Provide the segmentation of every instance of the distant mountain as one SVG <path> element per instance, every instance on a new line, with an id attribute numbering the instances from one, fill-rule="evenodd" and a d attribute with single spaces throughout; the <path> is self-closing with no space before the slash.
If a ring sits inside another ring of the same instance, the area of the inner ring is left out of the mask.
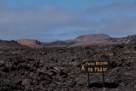
<path id="1" fill-rule="evenodd" d="M 17 42 L 23 45 L 26 45 L 32 48 L 37 48 L 50 47 L 63 47 L 71 45 L 75 43 L 76 42 L 70 41 L 61 41 L 47 42 L 41 42 L 36 40 L 28 39 L 20 39 L 15 41 L 17 41 Z"/>
<path id="2" fill-rule="evenodd" d="M 53 42 L 47 43 L 45 42 L 43 43 L 45 47 L 64 47 L 73 45 L 77 42 L 73 41 L 55 41 Z"/>
<path id="3" fill-rule="evenodd" d="M 64 41 L 60 41 L 46 42 L 41 42 L 37 40 L 29 39 L 23 39 L 8 41 L 0 40 L 0 47 L 13 48 L 11 47 L 18 48 L 29 48 L 27 47 L 36 48 L 51 47 L 65 47 L 80 46 L 95 45 L 110 45 L 114 44 L 129 43 L 136 43 L 136 35 L 131 35 L 126 37 L 120 38 L 113 38 L 108 35 L 104 34 L 93 34 L 91 35 L 84 35 L 77 37 L 77 38 Z"/>
<path id="4" fill-rule="evenodd" d="M 4 40 L 0 40 L 0 48 L 30 48 L 28 46 L 19 44 L 19 43 L 13 40 L 9 41 Z"/>
<path id="5" fill-rule="evenodd" d="M 136 43 L 136 35 L 129 35 L 129 36 L 121 38 L 111 38 L 107 40 L 109 41 L 121 43 Z"/>
<path id="6" fill-rule="evenodd" d="M 39 41 L 31 39 L 21 39 L 17 40 L 14 41 L 16 41 L 22 45 L 24 45 L 28 46 L 32 48 L 40 48 L 44 47 L 43 43 Z"/>
<path id="7" fill-rule="evenodd" d="M 68 47 L 75 46 L 80 46 L 95 45 L 110 45 L 114 44 L 129 43 L 136 43 L 136 35 L 131 35 L 127 37 L 119 38 L 113 38 L 108 35 L 104 34 L 93 34 L 91 35 L 84 35 L 77 37 L 77 38 L 64 41 L 60 41 L 46 42 L 42 42 L 35 40 L 28 39 L 24 39 L 16 40 L 17 42 L 23 45 L 26 45 L 33 48 L 37 48 L 48 47 L 63 47 L 70 46 Z"/>
<path id="8" fill-rule="evenodd" d="M 94 45 L 108 44 L 115 44 L 108 41 L 106 40 L 112 38 L 108 35 L 104 34 L 93 34 L 91 35 L 84 35 L 80 36 L 75 39 L 68 40 L 70 41 L 77 42 L 73 45 L 70 46 L 81 46 Z"/>
<path id="9" fill-rule="evenodd" d="M 77 39 L 83 41 L 90 41 L 101 40 L 99 39 L 103 40 L 101 39 L 107 39 L 112 38 L 108 35 L 104 34 L 94 34 L 90 35 L 83 35 L 76 38 Z"/>

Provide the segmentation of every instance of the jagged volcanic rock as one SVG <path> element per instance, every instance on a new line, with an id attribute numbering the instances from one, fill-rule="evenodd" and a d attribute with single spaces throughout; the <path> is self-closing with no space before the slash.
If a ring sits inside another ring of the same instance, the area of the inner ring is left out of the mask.
<path id="1" fill-rule="evenodd" d="M 135 62 L 136 56 L 136 44 L 118 44 L 114 45 L 106 45 L 104 46 L 96 45 L 81 47 L 65 47 L 55 48 L 27 49 L 0 49 L 0 91 L 17 91 L 15 90 L 22 91 L 20 90 L 29 91 L 82 91 L 86 91 L 87 89 L 87 74 L 81 73 L 80 70 L 80 65 L 83 61 L 90 60 L 97 60 L 100 56 L 104 54 L 110 56 L 110 58 L 111 66 L 109 71 L 105 73 L 105 90 L 108 91 L 135 91 L 136 89 L 136 60 Z M 90 91 L 101 91 L 103 90 L 102 83 L 102 74 L 100 73 L 90 73 L 90 87 L 91 85 Z"/>

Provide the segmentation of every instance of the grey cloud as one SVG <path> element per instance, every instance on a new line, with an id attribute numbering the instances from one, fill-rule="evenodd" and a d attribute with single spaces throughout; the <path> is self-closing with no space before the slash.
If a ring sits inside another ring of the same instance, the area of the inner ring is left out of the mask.
<path id="1" fill-rule="evenodd" d="M 98 6 L 92 6 L 88 8 L 87 8 L 86 12 L 87 12 L 91 14 L 96 14 L 104 12 L 106 13 L 107 11 L 112 12 L 110 11 L 114 12 L 113 11 L 118 13 L 123 12 L 128 10 L 131 11 L 136 11 L 136 3 L 125 2 L 122 2 L 118 3 L 112 3 L 112 4 L 100 7 Z"/>
<path id="2" fill-rule="evenodd" d="M 63 33 L 58 34 L 58 37 L 62 36 L 61 37 L 64 37 L 65 39 L 63 39 L 63 40 L 73 39 L 81 35 L 97 34 L 98 33 L 97 30 L 91 30 L 91 29 L 90 30 L 75 30 L 75 31 L 63 32 Z M 76 37 L 75 37 L 76 36 Z M 62 40 L 62 39 L 61 40 Z"/>
<path id="3" fill-rule="evenodd" d="M 27 10 L 19 9 L 11 9 L 1 10 L 0 17 L 0 24 L 5 25 L 17 24 L 17 25 L 21 24 L 20 25 L 24 24 L 22 25 L 27 25 L 31 26 L 36 25 L 42 26 L 42 25 L 50 27 L 51 25 L 51 27 L 55 26 L 53 27 L 66 26 L 76 26 L 74 27 L 86 26 L 85 22 L 86 23 L 88 23 L 88 26 L 92 26 L 90 25 L 94 23 L 92 22 L 91 22 L 87 20 L 86 20 L 80 16 L 80 14 L 70 11 L 66 9 L 61 8 L 54 6 L 45 6 L 45 7 L 38 9 L 31 9 Z"/>
<path id="4" fill-rule="evenodd" d="M 117 16 L 119 17 L 111 18 L 103 18 L 101 21 L 102 24 L 104 24 L 102 25 L 106 27 L 102 28 L 100 32 L 106 33 L 104 32 L 108 33 L 107 34 L 115 36 L 116 34 L 116 36 L 121 35 L 123 36 L 136 34 L 136 16 Z"/>
<path id="5" fill-rule="evenodd" d="M 77 36 L 81 35 L 96 34 L 100 34 L 102 33 L 107 34 L 113 37 L 119 37 L 123 36 L 132 35 L 136 34 L 136 16 L 117 16 L 119 17 L 111 18 L 104 18 L 100 20 L 101 24 L 99 25 L 102 25 L 97 28 L 92 29 L 88 30 L 78 30 L 71 33 L 74 34 Z"/>
<path id="6" fill-rule="evenodd" d="M 69 35 L 73 35 L 79 37 L 77 36 L 83 35 L 96 34 L 98 33 L 98 31 L 94 29 L 90 29 L 86 30 L 80 30 L 72 31 L 68 33 L 63 33 L 63 36 L 69 34 Z M 75 37 L 74 36 L 74 38 L 75 38 Z"/>
<path id="7" fill-rule="evenodd" d="M 92 29 L 93 30 L 89 29 L 91 30 L 79 30 L 72 32 L 76 35 L 84 35 L 93 34 L 97 34 L 97 31 Z"/>
<path id="8" fill-rule="evenodd" d="M 41 37 L 39 33 L 39 32 L 46 32 L 46 34 L 50 34 L 48 33 L 54 34 L 52 33 L 56 31 L 56 29 L 67 27 L 94 27 L 98 25 L 96 22 L 92 22 L 83 18 L 79 13 L 73 12 L 69 10 L 55 6 L 44 6 L 46 7 L 38 8 L 21 9 L 17 8 L 18 9 L 12 8 L 0 9 L 0 31 L 5 31 L 0 33 L 6 35 L 10 34 L 10 36 L 3 37 L 5 39 L 11 39 L 13 36 L 14 40 L 16 38 L 20 38 L 20 36 L 29 37 L 33 36 L 33 33 L 37 33 L 38 36 L 38 33 L 40 38 Z M 2 38 L 2 36 L 0 37 Z"/>
<path id="9" fill-rule="evenodd" d="M 2 39 L 7 40 L 11 40 L 22 39 L 27 38 L 32 39 L 36 39 L 40 41 L 46 42 L 56 40 L 55 35 L 51 33 L 45 33 L 47 32 L 44 33 L 40 32 L 36 31 L 38 32 L 34 31 L 36 32 L 31 32 L 26 30 L 18 31 L 14 30 L 16 31 L 12 30 L 14 31 L 2 31 L 0 30 L 1 31 L 0 35 L 0 39 L 4 40 Z"/>

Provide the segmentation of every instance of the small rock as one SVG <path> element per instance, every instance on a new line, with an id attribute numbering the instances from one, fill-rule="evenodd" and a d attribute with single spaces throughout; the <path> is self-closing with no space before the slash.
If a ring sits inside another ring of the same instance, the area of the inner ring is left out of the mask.
<path id="1" fill-rule="evenodd" d="M 22 81 L 22 85 L 29 85 L 30 83 L 29 79 L 23 79 Z"/>
<path id="2" fill-rule="evenodd" d="M 15 84 L 21 85 L 22 80 L 19 78 L 12 78 L 12 82 Z"/>
<path id="3" fill-rule="evenodd" d="M 121 81 L 120 86 L 124 87 L 122 86 L 125 86 L 125 84 L 126 83 L 122 82 Z"/>
<path id="4" fill-rule="evenodd" d="M 9 68 L 7 67 L 5 67 L 1 70 L 4 72 L 9 72 Z"/>
<path id="5" fill-rule="evenodd" d="M 136 89 L 136 85 L 134 85 L 134 89 Z"/>
<path id="6" fill-rule="evenodd" d="M 78 82 L 78 85 L 81 86 L 87 85 L 87 81 L 86 80 L 82 80 Z"/>
<path id="7" fill-rule="evenodd" d="M 68 74 L 62 71 L 60 72 L 60 76 L 64 77 L 65 78 L 66 78 Z"/>
<path id="8" fill-rule="evenodd" d="M 69 87 L 74 87 L 76 84 L 76 82 L 71 82 L 69 85 Z"/>

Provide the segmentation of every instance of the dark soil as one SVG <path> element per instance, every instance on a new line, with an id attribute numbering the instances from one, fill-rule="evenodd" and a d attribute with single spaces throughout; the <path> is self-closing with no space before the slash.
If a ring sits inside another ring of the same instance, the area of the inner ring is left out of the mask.
<path id="1" fill-rule="evenodd" d="M 79 47 L 75 47 L 67 48 L 69 47 L 54 48 L 32 49 L 0 49 L 0 91 L 54 91 L 136 91 L 136 44 L 123 44 L 119 45 L 113 45 L 99 46 L 100 45 L 93 46 Z M 102 73 L 90 73 L 90 89 L 87 89 L 87 74 L 83 73 L 80 72 L 80 65 L 83 61 L 92 60 L 98 60 L 101 55 L 106 55 L 110 56 L 110 60 L 111 64 L 110 69 L 109 71 L 105 73 L 105 88 L 103 88 L 102 79 Z"/>

